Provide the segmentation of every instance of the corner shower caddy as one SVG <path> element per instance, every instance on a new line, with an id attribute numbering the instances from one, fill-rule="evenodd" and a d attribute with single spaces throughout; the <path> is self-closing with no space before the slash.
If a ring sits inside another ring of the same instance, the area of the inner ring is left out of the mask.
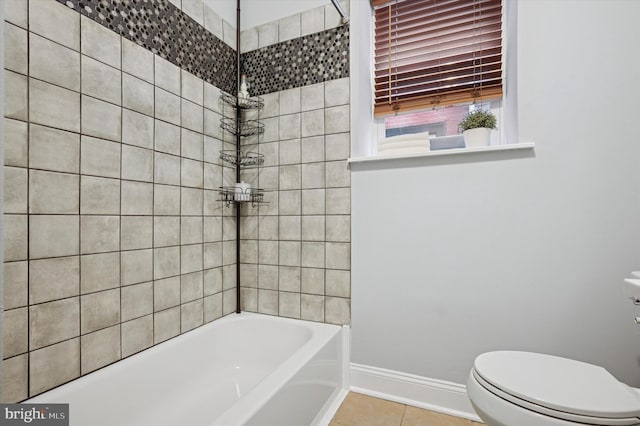
<path id="1" fill-rule="evenodd" d="M 264 124 L 256 120 L 245 120 L 242 116 L 244 111 L 261 109 L 264 105 L 263 99 L 259 97 L 244 98 L 240 99 L 226 92 L 221 92 L 220 100 L 234 108 L 236 112 L 235 117 L 222 117 L 220 127 L 236 137 L 236 150 L 220 150 L 220 159 L 236 167 L 236 180 L 240 182 L 240 169 L 259 167 L 264 164 L 264 155 L 250 151 L 242 152 L 240 138 L 264 133 Z M 226 206 L 236 203 L 250 202 L 253 207 L 264 203 L 264 190 L 260 188 L 252 188 L 247 193 L 239 191 L 237 186 L 221 186 L 219 192 L 220 196 L 219 200 L 225 202 Z"/>

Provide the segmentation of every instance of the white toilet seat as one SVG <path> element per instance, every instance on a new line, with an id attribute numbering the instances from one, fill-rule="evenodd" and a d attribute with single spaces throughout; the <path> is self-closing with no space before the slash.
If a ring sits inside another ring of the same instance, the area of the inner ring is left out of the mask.
<path id="1" fill-rule="evenodd" d="M 481 355 L 477 358 L 469 380 L 475 394 L 486 392 L 491 395 L 487 401 L 494 401 L 502 405 L 509 403 L 529 412 L 544 416 L 550 420 L 549 424 L 562 424 L 566 421 L 580 424 L 601 425 L 640 425 L 640 399 L 633 389 L 618 381 L 605 370 L 596 366 L 553 356 L 523 352 L 492 352 Z M 468 389 L 471 398 L 472 389 Z"/>

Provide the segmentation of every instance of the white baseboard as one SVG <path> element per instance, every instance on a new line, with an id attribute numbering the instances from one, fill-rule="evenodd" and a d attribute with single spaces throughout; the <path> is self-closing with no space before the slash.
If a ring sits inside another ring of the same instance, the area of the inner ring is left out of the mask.
<path id="1" fill-rule="evenodd" d="M 350 363 L 350 374 L 351 390 L 360 393 L 449 415 L 456 416 L 476 421 L 481 421 L 473 409 L 467 397 L 465 385 L 463 385 L 375 367 Z"/>

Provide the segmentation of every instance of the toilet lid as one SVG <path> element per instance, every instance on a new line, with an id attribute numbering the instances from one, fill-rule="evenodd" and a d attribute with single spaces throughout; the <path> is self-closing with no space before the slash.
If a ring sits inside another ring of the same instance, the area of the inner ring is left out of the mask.
<path id="1" fill-rule="evenodd" d="M 524 352 L 502 351 L 485 353 L 477 357 L 474 364 L 474 370 L 485 380 L 497 388 L 513 396 L 557 411 L 586 416 L 617 418 L 640 417 L 640 398 L 630 387 L 620 382 L 604 369 L 594 365 L 555 356 Z"/>

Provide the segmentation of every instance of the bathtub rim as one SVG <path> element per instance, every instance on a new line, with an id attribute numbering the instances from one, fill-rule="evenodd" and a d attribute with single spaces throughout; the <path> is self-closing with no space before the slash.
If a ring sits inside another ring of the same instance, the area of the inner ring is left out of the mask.
<path id="1" fill-rule="evenodd" d="M 275 369 L 249 392 L 209 424 L 209 426 L 219 426 L 228 425 L 231 420 L 236 424 L 244 424 L 249 420 L 268 402 L 270 398 L 265 398 L 267 392 L 272 396 L 285 386 L 315 355 L 320 349 L 325 347 L 333 338 L 338 338 L 338 344 L 341 349 L 339 364 L 341 372 L 338 387 L 331 395 L 328 401 L 316 415 L 312 424 L 317 425 L 328 424 L 348 392 L 349 338 L 348 340 L 349 326 L 315 322 L 306 320 L 252 313 L 246 313 L 249 318 L 255 316 L 277 318 L 277 321 L 284 321 L 300 326 L 300 322 L 313 330 L 311 339 L 303 344 L 300 348 Z"/>

